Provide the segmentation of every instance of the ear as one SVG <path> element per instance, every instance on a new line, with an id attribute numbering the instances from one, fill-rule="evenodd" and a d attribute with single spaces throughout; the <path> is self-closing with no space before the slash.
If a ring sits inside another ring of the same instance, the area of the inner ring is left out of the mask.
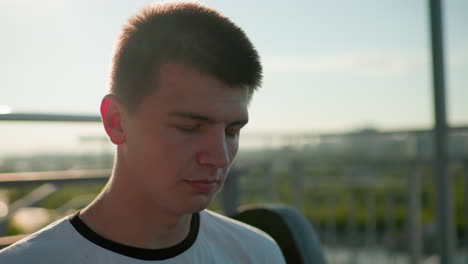
<path id="1" fill-rule="evenodd" d="M 102 100 L 100 110 L 102 121 L 106 132 L 112 142 L 117 145 L 122 145 L 125 141 L 125 135 L 123 127 L 124 117 L 124 109 L 117 99 L 114 95 L 108 94 Z"/>

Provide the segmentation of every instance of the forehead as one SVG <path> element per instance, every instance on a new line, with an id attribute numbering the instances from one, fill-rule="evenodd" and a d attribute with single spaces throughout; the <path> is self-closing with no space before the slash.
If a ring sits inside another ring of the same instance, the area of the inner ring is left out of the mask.
<path id="1" fill-rule="evenodd" d="M 191 67 L 185 64 L 179 63 L 165 63 L 160 66 L 155 91 L 142 101 L 147 107 L 154 107 L 161 111 L 190 111 L 216 118 L 224 119 L 227 118 L 246 118 L 248 114 L 247 112 L 248 100 L 248 89 L 239 87 L 230 87 L 211 75 L 202 73 Z"/>

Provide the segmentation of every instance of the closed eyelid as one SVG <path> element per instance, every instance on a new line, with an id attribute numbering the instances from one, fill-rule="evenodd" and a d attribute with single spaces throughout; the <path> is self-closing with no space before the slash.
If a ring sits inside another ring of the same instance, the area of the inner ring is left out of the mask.
<path id="1" fill-rule="evenodd" d="M 240 119 L 242 120 L 237 120 L 229 123 L 227 126 L 228 127 L 236 127 L 241 128 L 248 124 L 248 119 Z"/>
<path id="2" fill-rule="evenodd" d="M 241 120 L 243 121 L 238 121 L 230 123 L 227 127 L 227 129 L 235 129 L 240 130 L 249 122 L 246 120 Z"/>
<path id="3" fill-rule="evenodd" d="M 199 128 L 202 125 L 200 124 L 180 124 L 178 125 L 175 126 L 182 128 L 191 129 Z"/>
<path id="4" fill-rule="evenodd" d="M 228 134 L 235 135 L 239 135 L 241 131 L 241 129 L 248 123 L 246 122 L 241 122 L 237 123 L 238 122 L 230 124 L 226 128 L 226 133 Z"/>
<path id="5" fill-rule="evenodd" d="M 195 133 L 199 131 L 201 126 L 200 124 L 197 124 L 193 125 L 189 125 L 191 126 L 183 125 L 176 125 L 175 128 L 180 131 L 186 133 L 191 133 L 189 134 Z"/>
<path id="6" fill-rule="evenodd" d="M 180 112 L 174 111 L 176 112 L 170 112 L 169 115 L 172 116 L 179 118 L 190 120 L 197 122 L 201 122 L 210 124 L 214 124 L 218 122 L 214 119 L 210 117 L 190 112 Z M 240 120 L 237 120 L 232 122 L 227 125 L 227 127 L 237 127 L 241 128 L 245 126 L 248 122 L 248 119 L 244 119 Z"/>
<path id="7" fill-rule="evenodd" d="M 172 112 L 168 115 L 175 117 L 189 120 L 201 122 L 211 123 L 215 123 L 215 120 L 212 119 L 208 117 L 193 113 L 189 112 Z"/>

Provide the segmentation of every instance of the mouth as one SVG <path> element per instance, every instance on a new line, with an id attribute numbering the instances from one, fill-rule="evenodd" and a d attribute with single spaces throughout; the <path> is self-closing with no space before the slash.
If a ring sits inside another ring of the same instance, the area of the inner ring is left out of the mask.
<path id="1" fill-rule="evenodd" d="M 189 186 L 197 191 L 202 192 L 210 192 L 217 188 L 219 184 L 219 180 L 199 179 L 197 180 L 185 180 L 183 181 L 189 185 Z"/>

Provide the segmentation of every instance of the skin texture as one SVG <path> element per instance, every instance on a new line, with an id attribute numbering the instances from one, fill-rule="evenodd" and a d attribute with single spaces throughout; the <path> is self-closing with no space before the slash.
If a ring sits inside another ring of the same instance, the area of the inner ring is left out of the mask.
<path id="1" fill-rule="evenodd" d="M 112 142 L 117 145 L 117 154 L 113 175 L 101 194 L 93 203 L 81 212 L 80 217 L 96 232 L 119 243 L 145 248 L 161 248 L 174 245 L 183 240 L 188 233 L 192 213 L 205 209 L 224 182 L 228 171 L 237 153 L 240 129 L 248 122 L 248 92 L 246 88 L 233 88 L 227 86 L 215 78 L 201 73 L 186 65 L 179 63 L 167 63 L 160 66 L 158 87 L 154 92 L 144 97 L 135 114 L 129 114 L 115 96 L 109 95 L 102 100 L 101 112 L 105 130 Z"/>

